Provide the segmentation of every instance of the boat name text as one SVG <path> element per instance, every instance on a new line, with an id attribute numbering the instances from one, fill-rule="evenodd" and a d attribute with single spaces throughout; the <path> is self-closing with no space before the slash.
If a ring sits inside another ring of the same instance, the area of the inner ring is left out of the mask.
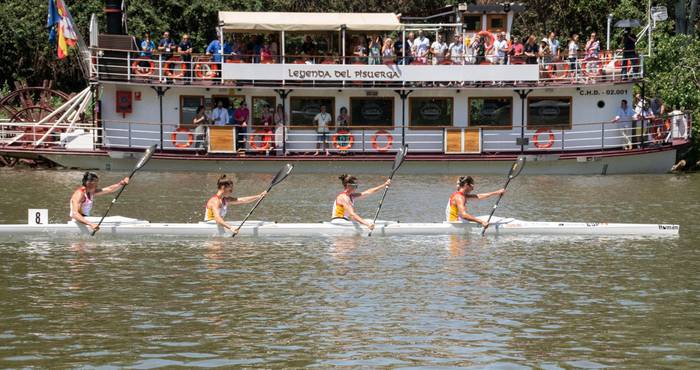
<path id="1" fill-rule="evenodd" d="M 305 80 L 303 79 L 350 79 L 354 78 L 371 79 L 380 79 L 385 80 L 398 79 L 401 77 L 399 73 L 395 71 L 377 71 L 357 70 L 353 71 L 349 70 L 299 70 L 287 69 L 287 74 L 289 78 Z"/>

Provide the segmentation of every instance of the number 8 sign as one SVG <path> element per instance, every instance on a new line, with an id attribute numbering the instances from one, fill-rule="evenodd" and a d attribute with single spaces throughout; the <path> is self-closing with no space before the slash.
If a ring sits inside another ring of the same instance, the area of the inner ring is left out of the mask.
<path id="1" fill-rule="evenodd" d="M 48 224 L 48 209 L 28 209 L 28 224 L 33 225 L 37 225 Z"/>

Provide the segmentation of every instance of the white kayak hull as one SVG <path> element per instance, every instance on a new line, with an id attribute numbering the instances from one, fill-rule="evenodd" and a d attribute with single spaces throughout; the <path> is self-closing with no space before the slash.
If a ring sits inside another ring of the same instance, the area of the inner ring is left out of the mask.
<path id="1" fill-rule="evenodd" d="M 495 218 L 487 230 L 486 235 L 504 234 L 509 235 L 611 235 L 648 236 L 678 236 L 680 226 L 668 224 L 636 224 L 557 222 L 537 222 L 525 221 L 509 218 Z M 144 236 L 152 235 L 210 237 L 221 237 L 230 236 L 231 232 L 213 223 L 151 223 L 147 221 L 115 216 L 106 218 L 99 231 L 100 235 Z M 332 222 L 308 223 L 281 223 L 262 221 L 247 221 L 241 229 L 239 235 L 257 237 L 282 237 L 359 236 L 368 234 L 368 229 L 356 223 L 341 220 Z M 450 235 L 474 233 L 481 233 L 481 227 L 472 223 L 406 223 L 386 221 L 379 221 L 376 226 L 372 236 L 413 235 Z M 71 221 L 65 224 L 27 225 L 22 224 L 12 225 L 0 225 L 0 236 L 5 237 L 40 235 L 90 235 L 90 230 L 84 225 Z M 231 221 L 230 225 L 237 226 L 240 221 Z"/>

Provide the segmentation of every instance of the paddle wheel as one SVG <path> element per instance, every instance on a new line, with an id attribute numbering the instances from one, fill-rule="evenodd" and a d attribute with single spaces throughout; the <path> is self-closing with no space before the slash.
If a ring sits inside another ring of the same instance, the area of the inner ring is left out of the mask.
<path id="1" fill-rule="evenodd" d="M 0 98 L 0 117 L 9 122 L 0 128 L 0 146 L 22 145 L 31 146 L 33 142 L 42 136 L 46 129 L 38 127 L 32 127 L 20 124 L 29 124 L 38 122 L 53 112 L 55 108 L 63 105 L 70 99 L 71 95 L 53 89 L 53 82 L 45 80 L 41 86 L 29 86 L 24 82 L 15 82 L 15 90 Z M 0 166 L 14 167 L 18 162 L 18 158 L 0 157 Z M 37 163 L 25 163 L 32 166 Z"/>

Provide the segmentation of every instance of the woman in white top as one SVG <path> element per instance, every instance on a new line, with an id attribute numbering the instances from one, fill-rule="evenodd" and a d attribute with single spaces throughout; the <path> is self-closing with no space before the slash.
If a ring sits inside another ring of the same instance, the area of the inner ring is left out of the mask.
<path id="1" fill-rule="evenodd" d="M 85 172 L 82 179 L 82 186 L 75 190 L 70 200 L 70 217 L 77 222 L 88 226 L 93 232 L 100 228 L 87 219 L 91 212 L 94 196 L 108 194 L 115 192 L 121 187 L 128 184 L 130 178 L 126 177 L 119 182 L 104 188 L 98 188 L 99 177 L 94 173 L 90 172 Z"/>

